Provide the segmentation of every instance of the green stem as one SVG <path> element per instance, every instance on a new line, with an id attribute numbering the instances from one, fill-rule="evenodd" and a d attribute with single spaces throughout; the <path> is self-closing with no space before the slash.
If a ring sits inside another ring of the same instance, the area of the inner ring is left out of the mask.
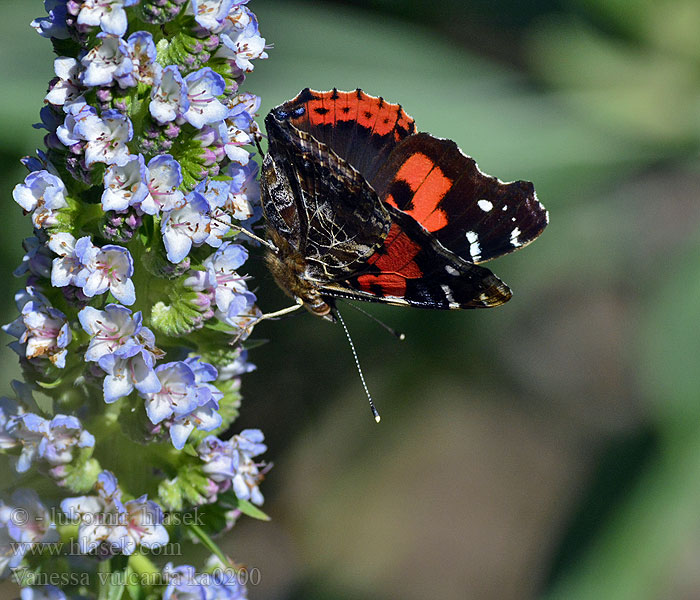
<path id="1" fill-rule="evenodd" d="M 190 524 L 189 528 L 203 544 L 210 551 L 220 560 L 223 565 L 230 565 L 230 561 L 223 553 L 216 543 L 211 538 L 201 527 L 195 524 Z"/>

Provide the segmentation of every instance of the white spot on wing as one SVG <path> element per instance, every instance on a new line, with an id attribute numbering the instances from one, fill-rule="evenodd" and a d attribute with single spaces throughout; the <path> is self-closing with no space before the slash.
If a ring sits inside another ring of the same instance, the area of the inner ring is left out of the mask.
<path id="1" fill-rule="evenodd" d="M 443 291 L 448 302 L 450 308 L 458 308 L 459 304 L 455 302 L 454 298 L 452 295 L 450 287 L 445 284 L 441 284 L 441 288 Z"/>
<path id="2" fill-rule="evenodd" d="M 479 207 L 482 211 L 487 212 L 491 211 L 493 207 L 493 204 L 489 201 L 484 199 L 480 199 L 477 203 Z"/>
<path id="3" fill-rule="evenodd" d="M 507 211 L 508 207 L 507 203 L 506 206 L 505 204 L 502 208 L 502 211 L 505 211 L 503 212 Z"/>
<path id="4" fill-rule="evenodd" d="M 445 271 L 450 275 L 454 276 L 458 276 L 459 275 L 459 271 L 455 268 L 452 266 L 448 264 L 449 265 L 445 265 Z"/>
<path id="5" fill-rule="evenodd" d="M 470 248 L 469 251 L 471 256 L 474 261 L 478 261 L 481 256 L 481 250 L 480 245 L 478 241 L 478 234 L 472 231 L 467 231 L 466 234 L 467 239 L 470 244 Z"/>
<path id="6" fill-rule="evenodd" d="M 512 230 L 511 234 L 510 239 L 511 246 L 518 247 L 522 245 L 522 242 L 519 241 L 518 238 L 521 233 L 520 228 L 516 227 Z"/>

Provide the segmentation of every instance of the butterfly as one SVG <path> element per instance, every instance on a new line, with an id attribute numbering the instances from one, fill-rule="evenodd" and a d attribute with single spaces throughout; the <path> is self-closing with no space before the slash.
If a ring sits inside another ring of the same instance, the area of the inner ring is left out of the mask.
<path id="1" fill-rule="evenodd" d="M 499 306 L 513 295 L 507 285 L 480 264 L 523 247 L 539 236 L 548 222 L 548 213 L 536 197 L 533 184 L 524 180 L 506 183 L 481 172 L 473 159 L 463 154 L 455 142 L 417 131 L 414 120 L 398 105 L 359 90 L 318 92 L 305 88 L 294 98 L 271 110 L 264 120 L 269 143 L 261 171 L 261 192 L 269 249 L 265 261 L 278 286 L 316 316 L 336 321 L 335 300 L 340 298 L 435 309 L 466 309 Z"/>

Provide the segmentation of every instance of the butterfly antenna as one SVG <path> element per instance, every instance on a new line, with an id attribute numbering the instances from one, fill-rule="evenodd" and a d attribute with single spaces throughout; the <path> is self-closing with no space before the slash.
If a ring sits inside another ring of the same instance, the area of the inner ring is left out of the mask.
<path id="1" fill-rule="evenodd" d="M 379 423 L 381 418 L 374 404 L 373 400 L 369 391 L 360 365 L 356 350 L 348 329 L 342 316 L 336 308 L 335 314 L 338 316 L 347 338 L 350 345 L 357 369 L 359 375 L 365 392 L 367 396 L 372 413 L 376 422 Z"/>
<path id="2" fill-rule="evenodd" d="M 406 335 L 402 332 L 396 330 L 391 327 L 370 313 L 369 313 L 360 307 L 350 303 L 345 303 L 349 306 L 358 311 L 375 322 L 399 340 L 403 342 L 406 338 Z"/>

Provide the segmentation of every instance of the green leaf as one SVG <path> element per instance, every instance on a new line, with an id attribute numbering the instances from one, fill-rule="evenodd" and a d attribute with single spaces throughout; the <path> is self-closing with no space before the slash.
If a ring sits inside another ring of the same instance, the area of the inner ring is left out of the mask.
<path id="1" fill-rule="evenodd" d="M 256 506 L 250 502 L 246 500 L 238 499 L 237 504 L 242 513 L 253 518 L 260 520 L 267 521 L 271 520 L 269 516 Z"/>

